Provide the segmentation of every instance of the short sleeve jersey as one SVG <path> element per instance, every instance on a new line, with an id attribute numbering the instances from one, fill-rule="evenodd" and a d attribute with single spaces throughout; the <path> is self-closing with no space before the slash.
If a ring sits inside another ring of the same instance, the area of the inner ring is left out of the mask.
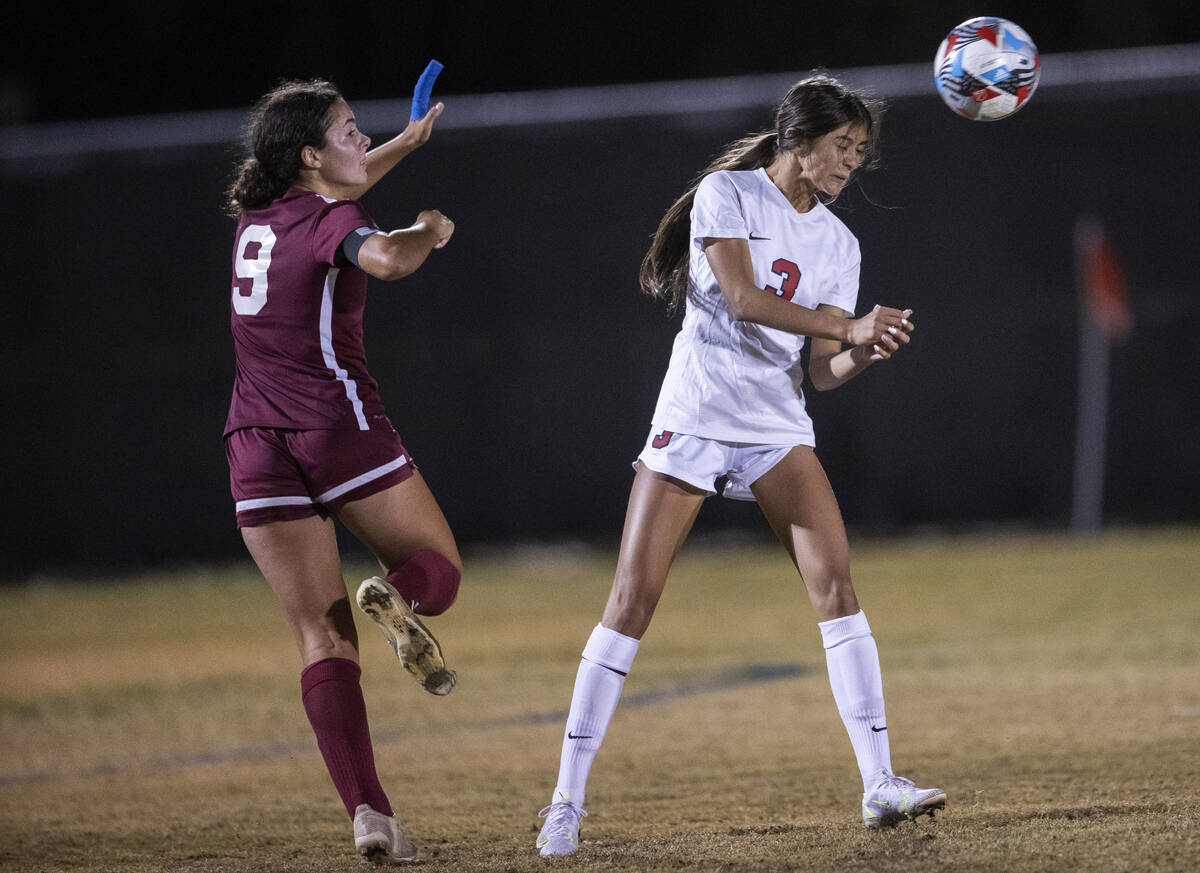
<path id="1" fill-rule="evenodd" d="M 236 374 L 225 433 L 250 426 L 296 429 L 368 429 L 385 414 L 375 381 L 369 374 L 361 336 L 368 275 L 351 264 L 339 265 L 337 254 L 345 236 L 362 227 L 377 229 L 374 221 L 355 200 L 332 201 L 312 192 L 293 188 L 265 207 L 244 212 L 238 224 L 233 255 L 231 323 L 235 349 Z"/>
<path id="2" fill-rule="evenodd" d="M 682 328 L 675 339 L 670 362 L 653 418 L 655 428 L 737 443 L 815 445 L 812 423 L 805 409 L 801 355 L 806 337 L 748 322 L 733 320 L 703 249 L 703 238 L 745 238 L 750 249 L 755 285 L 810 310 L 827 303 L 853 314 L 857 300 L 860 260 L 858 240 L 832 212 L 819 202 L 807 213 L 798 212 L 762 168 L 751 171 L 722 171 L 706 176 L 698 186 L 691 215 L 688 298 Z"/>

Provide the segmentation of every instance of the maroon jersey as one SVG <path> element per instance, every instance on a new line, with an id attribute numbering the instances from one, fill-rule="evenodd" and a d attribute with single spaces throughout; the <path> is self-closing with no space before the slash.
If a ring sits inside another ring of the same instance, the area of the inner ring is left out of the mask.
<path id="1" fill-rule="evenodd" d="M 236 375 L 225 433 L 249 426 L 301 429 L 346 428 L 368 430 L 385 415 L 375 380 L 368 374 L 362 339 L 362 321 L 368 275 L 351 264 L 338 265 L 337 252 L 346 235 L 359 228 L 377 226 L 357 201 L 331 201 L 313 192 L 292 188 L 268 206 L 244 212 L 239 221 L 233 254 L 232 325 L 236 359 Z"/>

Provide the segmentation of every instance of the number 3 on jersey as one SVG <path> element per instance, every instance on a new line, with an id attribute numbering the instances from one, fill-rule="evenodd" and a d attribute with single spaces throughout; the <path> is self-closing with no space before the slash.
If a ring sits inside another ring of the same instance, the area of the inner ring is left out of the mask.
<path id="1" fill-rule="evenodd" d="M 783 279 L 779 288 L 768 285 L 766 289 L 772 292 L 786 301 L 792 301 L 801 276 L 800 268 L 794 262 L 779 257 L 772 265 L 772 272 Z"/>
<path id="2" fill-rule="evenodd" d="M 266 305 L 268 290 L 268 270 L 271 260 L 271 254 L 276 238 L 269 225 L 248 225 L 239 237 L 235 259 L 235 274 L 238 280 L 250 280 L 250 295 L 243 294 L 244 282 L 234 282 L 232 293 L 233 310 L 240 315 L 255 315 Z"/>

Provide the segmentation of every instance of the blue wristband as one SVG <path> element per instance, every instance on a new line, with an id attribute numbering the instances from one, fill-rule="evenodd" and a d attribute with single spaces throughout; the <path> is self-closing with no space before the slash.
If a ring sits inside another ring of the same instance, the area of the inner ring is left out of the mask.
<path id="1" fill-rule="evenodd" d="M 419 78 L 414 90 L 410 120 L 417 120 L 424 117 L 428 112 L 430 98 L 434 83 L 443 66 L 439 61 L 431 60 Z"/>

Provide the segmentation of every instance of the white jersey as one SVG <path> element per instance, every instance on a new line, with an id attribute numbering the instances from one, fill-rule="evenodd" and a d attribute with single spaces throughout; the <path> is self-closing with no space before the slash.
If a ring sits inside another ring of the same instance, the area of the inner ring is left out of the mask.
<path id="1" fill-rule="evenodd" d="M 815 445 L 812 423 L 805 409 L 801 353 L 806 337 L 744 321 L 734 321 L 703 250 L 704 237 L 748 239 L 755 284 L 810 310 L 827 303 L 853 314 L 857 299 L 860 262 L 859 242 L 841 221 L 820 202 L 805 214 L 797 211 L 763 169 L 748 171 L 722 171 L 705 176 L 698 188 L 691 214 L 688 299 L 682 327 L 675 340 L 671 358 L 652 421 L 654 428 L 725 441 L 762 444 Z"/>

